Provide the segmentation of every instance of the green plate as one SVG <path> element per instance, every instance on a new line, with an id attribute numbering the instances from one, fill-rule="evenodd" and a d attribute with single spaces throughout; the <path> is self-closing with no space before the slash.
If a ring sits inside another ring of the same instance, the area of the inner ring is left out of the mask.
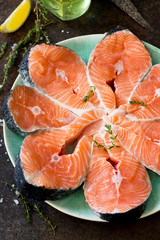
<path id="1" fill-rule="evenodd" d="M 78 218 L 94 221 L 103 221 L 93 214 L 90 209 L 84 198 L 83 189 L 81 188 L 70 196 L 62 200 L 54 201 L 45 201 L 50 205 L 55 208 L 64 213 Z M 96 34 L 94 35 L 89 35 L 72 38 L 58 43 L 58 45 L 62 45 L 67 47 L 73 50 L 82 57 L 83 60 L 87 63 L 89 55 L 98 42 L 104 37 L 104 34 Z M 149 199 L 147 205 L 146 209 L 142 216 L 145 217 L 150 215 L 160 210 L 160 176 L 148 170 L 152 184 L 152 191 Z M 12 162 L 15 166 L 15 160 L 20 148 L 23 138 L 10 131 L 4 122 L 3 129 L 4 135 L 4 139 L 7 151 Z M 151 55 L 153 64 L 157 64 L 160 63 L 160 49 L 157 48 L 149 44 L 144 42 L 145 45 Z M 22 84 L 21 78 L 22 77 L 18 76 L 13 86 L 13 87 L 18 84 Z"/>

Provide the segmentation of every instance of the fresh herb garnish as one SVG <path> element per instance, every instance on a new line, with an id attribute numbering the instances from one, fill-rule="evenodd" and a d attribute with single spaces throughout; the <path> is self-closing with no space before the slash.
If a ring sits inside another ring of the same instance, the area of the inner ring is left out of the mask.
<path id="1" fill-rule="evenodd" d="M 110 150 L 115 147 L 119 148 L 121 146 L 117 145 L 111 141 L 111 145 L 112 144 L 109 148 L 109 150 Z"/>
<path id="2" fill-rule="evenodd" d="M 110 143 L 113 144 L 109 147 L 107 147 L 103 145 L 98 143 L 97 141 L 93 140 L 93 141 L 97 146 L 97 147 L 99 150 L 102 149 L 107 152 L 108 151 L 110 151 L 115 147 L 119 148 L 120 146 L 117 145 L 112 142 Z"/>
<path id="3" fill-rule="evenodd" d="M 97 89 L 93 86 L 89 86 L 93 88 L 93 90 L 90 90 L 87 95 L 83 98 L 83 102 L 87 102 L 92 94 L 93 95 L 94 95 L 94 91 Z"/>
<path id="4" fill-rule="evenodd" d="M 137 100 L 135 100 L 133 99 L 128 102 L 131 104 L 138 104 L 144 107 L 148 106 L 147 105 L 147 103 L 145 104 L 142 100 L 141 102 Z"/>
<path id="5" fill-rule="evenodd" d="M 4 186 L 8 186 L 13 190 L 11 191 L 15 191 L 17 193 L 16 196 L 21 199 L 21 200 L 23 203 L 25 211 L 27 222 L 31 222 L 30 211 L 29 203 L 27 201 L 23 196 L 17 189 L 7 182 L 5 181 L 0 181 L 2 183 L 6 185 Z"/>
<path id="6" fill-rule="evenodd" d="M 117 136 L 116 134 L 115 137 L 109 137 L 113 140 L 114 140 L 118 137 Z"/>
<path id="7" fill-rule="evenodd" d="M 106 125 L 104 126 L 108 129 L 106 130 L 104 131 L 106 131 L 110 134 L 112 134 L 111 125 Z"/>
<path id="8" fill-rule="evenodd" d="M 34 209 L 39 215 L 47 224 L 54 233 L 55 235 L 55 232 L 56 226 L 53 226 L 50 220 L 46 217 L 44 215 L 40 209 L 39 205 L 38 204 L 34 204 Z"/>
<path id="9" fill-rule="evenodd" d="M 39 215 L 47 224 L 54 233 L 55 235 L 55 232 L 56 226 L 53 226 L 50 220 L 46 217 L 44 215 L 40 209 L 40 206 L 38 204 L 34 204 L 34 205 L 29 207 L 29 203 L 28 202 L 23 196 L 17 189 L 18 188 L 16 188 L 7 182 L 6 181 L 2 181 L 1 179 L 0 183 L 2 183 L 6 185 L 4 186 L 9 186 L 13 192 L 14 191 L 16 194 L 17 198 L 21 199 L 21 200 L 23 203 L 25 211 L 26 216 L 27 216 L 26 218 L 27 222 L 31 222 L 31 211 L 30 207 L 32 207 L 32 211 L 34 211 L 38 213 Z"/>
<path id="10" fill-rule="evenodd" d="M 112 135 L 110 138 L 110 139 L 115 140 L 117 137 L 117 135 L 113 136 L 113 131 L 112 133 L 111 125 L 106 125 L 104 126 L 108 129 L 104 131 L 108 132 L 111 136 Z M 110 150 L 115 147 L 119 147 L 121 146 L 117 145 L 112 141 L 111 142 L 112 145 L 107 149 Z"/>
<path id="11" fill-rule="evenodd" d="M 107 152 L 107 147 L 98 143 L 97 141 L 93 140 L 93 141 L 97 146 L 97 147 L 99 150 L 102 149 Z"/>
<path id="12" fill-rule="evenodd" d="M 0 60 L 2 58 L 5 53 L 7 46 L 7 42 L 5 42 L 7 41 L 3 42 L 1 47 L 0 50 Z"/>

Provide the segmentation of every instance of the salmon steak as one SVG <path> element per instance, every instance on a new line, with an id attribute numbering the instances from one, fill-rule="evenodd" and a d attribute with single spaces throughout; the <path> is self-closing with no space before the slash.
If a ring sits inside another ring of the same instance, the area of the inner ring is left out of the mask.
<path id="1" fill-rule="evenodd" d="M 15 170 L 15 176 L 19 190 L 25 195 L 40 200 L 50 199 L 55 200 L 60 199 L 67 195 L 79 187 L 83 182 L 87 174 L 91 152 L 92 140 L 93 135 L 97 132 L 101 125 L 101 122 L 97 123 L 97 122 L 102 116 L 104 112 L 100 110 L 92 110 L 75 119 L 74 122 L 66 126 L 27 136 L 23 141 L 17 161 L 17 164 Z M 86 129 L 86 128 L 91 123 L 91 127 Z"/>
<path id="2" fill-rule="evenodd" d="M 40 93 L 33 88 L 21 85 L 14 88 L 9 95 L 6 100 L 2 108 L 2 113 L 5 121 L 9 129 L 23 136 L 36 131 L 42 130 L 46 130 L 47 128 L 51 128 L 55 127 L 56 128 L 61 127 L 70 123 L 77 117 L 67 109 L 59 105 L 45 95 Z"/>
<path id="3" fill-rule="evenodd" d="M 83 185 L 84 195 L 87 203 L 94 214 L 106 221 L 125 221 L 139 219 L 144 211 L 151 192 L 152 187 L 148 173 L 148 169 L 160 176 L 160 64 L 152 65 L 152 60 L 149 53 L 141 41 L 133 33 L 126 29 L 114 29 L 105 34 L 104 38 L 100 41 L 90 53 L 87 66 L 77 53 L 70 49 L 59 45 L 40 44 L 33 47 L 26 53 L 20 65 L 19 71 L 24 85 L 16 86 L 9 94 L 2 107 L 2 114 L 9 129 L 24 137 L 16 162 L 15 173 L 15 180 L 19 191 L 29 198 L 40 200 L 59 200 L 73 193 Z"/>
<path id="4" fill-rule="evenodd" d="M 100 217 L 105 220 L 112 221 L 125 221 L 136 218 L 140 217 L 144 209 L 144 206 L 150 194 L 151 190 L 151 185 L 149 177 L 147 172 L 144 166 L 134 157 L 130 153 L 124 149 L 118 140 L 116 136 L 112 131 L 110 127 L 112 125 L 105 125 L 109 127 L 107 133 L 103 124 L 103 128 L 100 129 L 99 133 L 94 135 L 93 153 L 91 158 L 89 172 L 86 179 L 84 187 L 84 193 L 87 201 L 90 207 L 94 213 Z M 114 140 L 114 147 L 112 148 L 113 144 Z"/>
<path id="5" fill-rule="evenodd" d="M 87 68 L 81 57 L 74 52 L 67 48 L 62 46 L 57 46 L 42 44 L 34 47 L 28 52 L 22 61 L 20 68 L 20 73 L 22 76 L 24 84 L 28 84 L 33 85 L 38 89 L 42 91 L 49 96 L 54 99 L 60 104 L 66 107 L 77 115 L 81 114 L 84 110 L 88 110 L 92 109 L 100 104 L 99 100 L 97 99 L 96 92 L 90 96 L 89 101 L 85 102 L 83 100 L 86 95 L 92 90 L 87 79 Z"/>
<path id="6" fill-rule="evenodd" d="M 128 100 L 132 92 L 136 86 L 141 80 L 151 67 L 151 59 L 149 54 L 140 40 L 133 34 L 128 30 L 117 31 L 117 28 L 116 30 L 108 32 L 104 38 L 95 48 L 92 52 L 89 59 L 88 65 L 88 69 L 91 82 L 94 84 L 105 107 L 109 112 L 122 104 L 127 103 Z"/>

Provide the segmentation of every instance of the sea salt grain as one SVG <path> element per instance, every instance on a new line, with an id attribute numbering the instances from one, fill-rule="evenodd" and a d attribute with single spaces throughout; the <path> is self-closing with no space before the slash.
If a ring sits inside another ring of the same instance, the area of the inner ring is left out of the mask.
<path id="1" fill-rule="evenodd" d="M 0 203 L 4 202 L 3 201 L 3 198 L 0 198 Z"/>
<path id="2" fill-rule="evenodd" d="M 15 42 L 11 47 L 12 50 L 14 50 L 17 45 Z"/>
<path id="3" fill-rule="evenodd" d="M 70 31 L 67 31 L 67 35 L 69 32 Z"/>
<path id="4" fill-rule="evenodd" d="M 64 30 L 61 30 L 61 32 L 64 32 Z"/>
<path id="5" fill-rule="evenodd" d="M 16 199 L 14 199 L 15 204 L 18 205 L 19 203 L 20 202 Z"/>
<path id="6" fill-rule="evenodd" d="M 16 190 L 15 193 L 17 197 L 19 195 L 19 191 Z"/>

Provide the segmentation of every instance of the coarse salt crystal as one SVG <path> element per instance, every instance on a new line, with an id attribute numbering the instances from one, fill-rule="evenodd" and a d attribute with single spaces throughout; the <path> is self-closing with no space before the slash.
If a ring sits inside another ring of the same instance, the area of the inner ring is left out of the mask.
<path id="1" fill-rule="evenodd" d="M 19 191 L 16 190 L 15 193 L 17 197 L 19 195 Z"/>
<path id="2" fill-rule="evenodd" d="M 15 204 L 18 205 L 19 203 L 20 202 L 16 199 L 14 199 Z"/>
<path id="3" fill-rule="evenodd" d="M 3 198 L 0 198 L 0 203 L 4 202 L 3 201 Z"/>
<path id="4" fill-rule="evenodd" d="M 12 50 L 14 50 L 17 45 L 15 42 L 11 47 Z"/>

